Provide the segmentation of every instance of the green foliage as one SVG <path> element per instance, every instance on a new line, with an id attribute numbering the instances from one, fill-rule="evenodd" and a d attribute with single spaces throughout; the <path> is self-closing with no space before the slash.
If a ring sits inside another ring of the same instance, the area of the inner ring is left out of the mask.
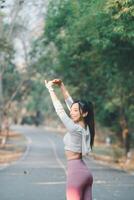
<path id="1" fill-rule="evenodd" d="M 34 80 L 31 80 L 31 81 L 28 99 L 27 103 L 27 107 L 28 111 L 35 111 L 40 110 L 40 112 L 43 108 L 44 104 L 44 87 L 40 81 L 38 79 L 34 78 Z"/>
<path id="2" fill-rule="evenodd" d="M 117 0 L 119 1 L 111 0 L 85 0 L 81 1 L 77 0 L 73 1 L 69 0 L 58 0 L 54 1 L 51 1 L 49 5 L 45 23 L 45 29 L 42 38 L 43 41 L 41 47 L 43 52 L 33 65 L 39 73 L 39 70 L 48 76 L 50 73 L 50 78 L 59 77 L 63 79 L 67 84 L 75 88 L 74 96 L 78 98 L 82 97 L 94 101 L 95 107 L 96 119 L 100 121 L 103 124 L 110 127 L 117 132 L 121 131 L 122 127 L 121 120 L 124 119 L 131 129 L 133 126 L 133 104 L 132 102 L 134 97 L 133 92 L 133 82 L 134 72 L 133 68 L 134 64 L 134 15 L 134 6 L 132 0 Z M 34 55 L 37 55 L 38 50 Z"/>
<path id="3" fill-rule="evenodd" d="M 6 65 L 6 67 L 3 74 L 3 90 L 4 100 L 5 104 L 9 101 L 11 97 L 16 90 L 20 82 L 21 78 L 19 73 L 16 69 L 16 66 L 11 63 L 9 63 L 7 67 Z M 14 100 L 18 100 L 16 99 L 20 100 L 20 98 L 22 95 L 22 93 L 20 97 L 20 91 L 17 92 L 19 93 L 15 96 Z"/>

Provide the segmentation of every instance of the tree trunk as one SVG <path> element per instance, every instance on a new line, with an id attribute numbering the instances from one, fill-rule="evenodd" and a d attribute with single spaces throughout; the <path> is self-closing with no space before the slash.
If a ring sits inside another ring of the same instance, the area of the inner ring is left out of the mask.
<path id="1" fill-rule="evenodd" d="M 0 71 L 0 133 L 1 135 L 2 127 L 2 123 L 3 109 L 3 98 L 2 85 L 2 75 Z"/>

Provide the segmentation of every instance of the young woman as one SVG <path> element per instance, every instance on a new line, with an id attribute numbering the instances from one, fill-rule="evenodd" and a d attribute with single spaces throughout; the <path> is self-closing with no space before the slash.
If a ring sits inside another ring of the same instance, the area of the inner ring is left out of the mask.
<path id="1" fill-rule="evenodd" d="M 47 82 L 45 79 L 45 84 L 49 92 L 55 109 L 59 117 L 68 131 L 69 132 L 65 135 L 63 140 L 65 145 L 65 153 L 67 160 L 67 177 L 66 194 L 67 200 L 92 200 L 92 189 L 93 177 L 91 172 L 84 162 L 82 158 L 84 156 L 90 152 L 92 148 L 94 140 L 95 131 L 94 130 L 94 120 L 93 107 L 91 103 L 89 102 L 77 100 L 78 101 L 73 101 L 73 100 L 69 94 L 63 83 L 60 79 L 54 79 L 54 80 Z M 70 111 L 70 116 L 68 116 L 64 110 L 62 105 L 56 95 L 54 91 L 53 85 L 58 85 L 61 89 L 63 95 L 68 108 Z"/>

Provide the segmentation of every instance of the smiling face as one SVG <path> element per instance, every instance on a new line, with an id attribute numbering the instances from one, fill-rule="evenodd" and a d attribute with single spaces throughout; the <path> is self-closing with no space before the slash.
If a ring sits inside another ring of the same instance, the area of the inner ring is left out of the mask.
<path id="1" fill-rule="evenodd" d="M 71 119 L 75 122 L 78 122 L 82 120 L 82 116 L 80 112 L 79 105 L 78 103 L 74 103 L 71 107 L 70 111 L 70 115 Z"/>

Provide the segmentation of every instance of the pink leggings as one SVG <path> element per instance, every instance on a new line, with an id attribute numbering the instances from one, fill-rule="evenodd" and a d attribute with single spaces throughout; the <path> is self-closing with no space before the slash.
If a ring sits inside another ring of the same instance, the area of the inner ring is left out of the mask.
<path id="1" fill-rule="evenodd" d="M 67 181 L 66 192 L 67 200 L 92 200 L 92 189 L 93 177 L 89 169 L 86 165 L 83 160 L 79 159 L 75 160 L 69 160 L 67 164 Z"/>

